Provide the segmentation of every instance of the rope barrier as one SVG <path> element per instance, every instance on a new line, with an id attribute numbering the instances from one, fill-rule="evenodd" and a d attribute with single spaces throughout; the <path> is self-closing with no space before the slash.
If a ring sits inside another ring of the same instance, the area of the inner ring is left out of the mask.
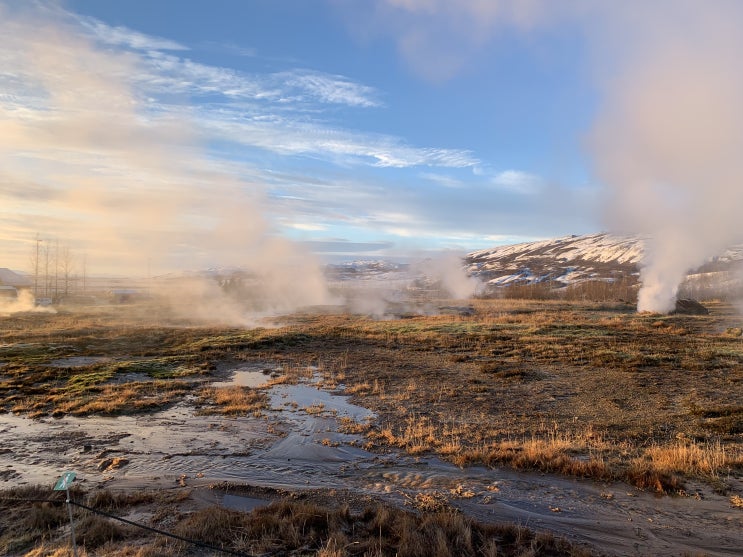
<path id="1" fill-rule="evenodd" d="M 258 557 L 258 556 L 235 551 L 229 549 L 217 547 L 200 541 L 191 539 L 145 525 L 105 512 L 75 501 L 70 500 L 70 504 L 86 510 L 93 513 L 142 529 L 167 537 L 205 549 L 239 557 Z M 5 497 L 0 497 L 0 501 L 15 502 L 27 502 L 66 503 L 65 499 L 32 499 Z"/>

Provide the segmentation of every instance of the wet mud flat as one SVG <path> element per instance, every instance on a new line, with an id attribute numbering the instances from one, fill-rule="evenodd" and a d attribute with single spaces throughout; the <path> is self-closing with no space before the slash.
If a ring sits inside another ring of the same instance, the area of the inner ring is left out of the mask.
<path id="1" fill-rule="evenodd" d="M 512 522 L 538 531 L 547 530 L 605 554 L 678 555 L 685 552 L 715 555 L 738 555 L 743 544 L 743 513 L 703 484 L 695 487 L 692 496 L 659 497 L 621 483 L 605 484 L 557 476 L 478 467 L 459 468 L 433 457 L 416 457 L 395 452 L 380 454 L 363 450 L 361 436 L 339 432 L 339 419 L 345 417 L 360 421 L 376 418 L 370 410 L 350 403 L 345 395 L 320 389 L 312 380 L 290 385 L 282 384 L 269 387 L 270 409 L 264 417 L 202 416 L 186 401 L 167 410 L 143 416 L 46 418 L 39 420 L 4 414 L 0 426 L 0 485 L 6 488 L 27 484 L 52 484 L 62 471 L 74 469 L 85 488 L 126 491 L 148 488 L 191 490 L 191 498 L 203 505 L 217 504 L 229 509 L 247 512 L 290 494 L 312 500 L 381 501 L 413 508 L 425 508 L 426 501 L 457 510 L 483 523 Z"/>

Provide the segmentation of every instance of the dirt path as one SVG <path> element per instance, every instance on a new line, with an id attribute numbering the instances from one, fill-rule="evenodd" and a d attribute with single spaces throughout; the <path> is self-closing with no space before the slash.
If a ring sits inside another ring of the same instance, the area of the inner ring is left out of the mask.
<path id="1" fill-rule="evenodd" d="M 694 486 L 688 497 L 657 497 L 622 484 L 605 485 L 553 476 L 474 467 L 463 470 L 433 458 L 372 454 L 356 446 L 361 438 L 337 432 L 337 417 L 348 416 L 360 421 L 372 413 L 347 402 L 347 398 L 331 394 L 307 384 L 273 386 L 268 417 L 229 418 L 195 415 L 188 403 L 148 416 L 110 418 L 68 418 L 34 421 L 9 415 L 0 415 L 0 485 L 4 488 L 33 483 L 52 484 L 62 471 L 73 470 L 87 487 L 174 485 L 204 486 L 223 481 L 294 490 L 341 489 L 363 496 L 370 495 L 403 505 L 422 493 L 438 497 L 467 514 L 485 522 L 515 522 L 536 530 L 548 530 L 608 553 L 620 555 L 678 555 L 685 552 L 737 556 L 743 546 L 743 512 L 705 486 Z"/>

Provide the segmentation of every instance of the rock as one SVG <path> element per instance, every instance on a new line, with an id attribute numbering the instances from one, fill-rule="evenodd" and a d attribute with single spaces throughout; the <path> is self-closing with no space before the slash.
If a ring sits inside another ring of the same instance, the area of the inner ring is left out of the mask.
<path id="1" fill-rule="evenodd" d="M 120 457 L 116 457 L 112 458 L 107 458 L 101 461 L 98 465 L 98 471 L 105 471 L 117 469 L 122 467 L 129 463 L 128 459 Z"/>
<path id="2" fill-rule="evenodd" d="M 128 464 L 129 460 L 125 458 L 121 457 L 114 457 L 113 461 L 109 467 L 109 469 L 117 469 L 122 467 Z"/>
<path id="3" fill-rule="evenodd" d="M 676 302 L 675 308 L 670 314 L 696 315 L 709 315 L 709 310 L 700 303 L 692 299 L 678 299 Z"/>

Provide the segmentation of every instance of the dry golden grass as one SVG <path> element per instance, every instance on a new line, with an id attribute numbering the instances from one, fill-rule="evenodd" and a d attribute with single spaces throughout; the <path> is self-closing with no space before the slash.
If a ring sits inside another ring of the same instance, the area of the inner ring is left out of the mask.
<path id="1" fill-rule="evenodd" d="M 304 408 L 302 410 L 308 414 L 313 415 L 322 414 L 325 410 L 325 403 L 315 403 Z"/>
<path id="2" fill-rule="evenodd" d="M 74 554 L 78 557 L 88 557 L 91 555 L 83 548 L 78 548 L 77 552 L 73 554 L 73 550 L 69 545 L 59 547 L 59 544 L 48 544 L 44 543 L 23 554 L 23 557 L 73 557 Z"/>
<path id="3" fill-rule="evenodd" d="M 677 442 L 661 446 L 653 446 L 646 449 L 641 457 L 635 459 L 630 465 L 630 472 L 638 470 L 649 469 L 663 477 L 671 477 L 675 475 L 702 478 L 712 482 L 743 468 L 743 455 L 738 451 L 730 451 L 718 440 L 711 443 L 701 443 L 685 440 L 678 440 Z"/>
<path id="4" fill-rule="evenodd" d="M 670 485 L 686 476 L 712 479 L 741 474 L 743 449 L 743 340 L 735 332 L 743 319 L 723 304 L 711 304 L 711 316 L 664 316 L 636 313 L 628 305 L 519 300 L 474 300 L 472 315 L 436 315 L 381 321 L 350 315 L 304 315 L 285 318 L 278 328 L 247 330 L 221 327 L 173 327 L 165 319 L 147 320 L 142 308 L 123 318 L 106 309 L 86 315 L 23 315 L 3 320 L 8 336 L 0 350 L 0 361 L 7 362 L 0 376 L 0 406 L 6 410 L 32 415 L 146 412 L 180 400 L 197 390 L 202 412 L 258 413 L 263 405 L 261 391 L 202 389 L 201 383 L 219 366 L 231 362 L 259 362 L 283 371 L 274 383 L 299 381 L 320 376 L 325 389 L 342 389 L 356 401 L 374 410 L 379 419 L 373 426 L 342 424 L 350 432 L 366 432 L 368 448 L 392 446 L 417 454 L 433 452 L 461 465 L 482 463 L 597 477 L 625 478 L 639 485 Z M 49 361 L 74 356 L 108 357 L 112 363 L 71 368 L 51 368 Z M 150 376 L 147 381 L 124 380 L 121 374 L 133 371 Z"/>
<path id="5" fill-rule="evenodd" d="M 396 555 L 402 557 L 426 557 L 432 555 L 472 557 L 486 555 L 518 556 L 537 550 L 537 555 L 572 556 L 588 556 L 589 551 L 551 535 L 537 534 L 526 528 L 514 525 L 484 525 L 452 511 L 444 494 L 422 495 L 410 500 L 415 512 L 380 504 L 371 503 L 353 510 L 333 493 L 327 495 L 328 504 L 282 499 L 248 513 L 213 507 L 186 511 L 166 492 L 153 491 L 143 498 L 133 494 L 90 493 L 87 497 L 89 504 L 96 502 L 120 515 L 132 509 L 148 509 L 155 501 L 162 506 L 153 517 L 153 525 L 159 525 L 158 516 L 168 517 L 168 530 L 179 536 L 229 551 L 252 555 L 284 555 L 294 557 L 309 555 L 342 556 Z M 213 554 L 211 550 L 141 530 L 81 510 L 76 512 L 78 556 L 140 557 Z M 0 492 L 0 553 L 40 557 L 72 555 L 65 526 L 67 518 L 63 504 L 53 507 L 61 516 L 29 529 L 28 512 L 35 504 L 5 501 L 6 496 L 39 496 L 41 490 Z M 74 498 L 86 498 L 78 487 Z M 467 496 L 464 488 L 458 496 Z"/>
<path id="6" fill-rule="evenodd" d="M 727 333 L 730 323 L 741 319 L 722 306 L 714 306 L 710 317 L 638 315 L 622 304 L 603 306 L 558 302 L 478 301 L 474 317 L 440 316 L 379 322 L 344 316 L 326 316 L 302 323 L 318 341 L 303 348 L 315 354 L 328 338 L 343 339 L 345 392 L 376 411 L 381 418 L 369 435 L 366 447 L 395 446 L 414 454 L 435 452 L 459 464 L 486 463 L 601 478 L 620 478 L 651 489 L 674 490 L 684 476 L 713 479 L 723 473 L 740 474 L 743 449 L 743 393 L 743 348 L 738 337 Z M 302 358 L 299 350 L 282 351 L 283 356 Z M 678 456 L 670 467 L 662 452 Z M 695 441 L 690 445 L 677 442 L 678 435 Z M 738 401 L 738 405 L 720 406 L 718 400 Z M 332 359 L 333 351 L 323 353 Z"/>
<path id="7" fill-rule="evenodd" d="M 232 386 L 233 387 L 212 388 L 214 387 L 203 388 L 200 393 L 200 400 L 203 405 L 199 408 L 199 413 L 204 414 L 243 415 L 251 415 L 260 416 L 267 403 L 267 397 L 265 393 L 248 387 Z"/>
<path id="8" fill-rule="evenodd" d="M 345 416 L 343 416 L 338 419 L 339 424 L 338 429 L 339 432 L 349 434 L 363 434 L 369 431 L 373 427 L 369 419 L 362 422 L 358 422 L 352 418 Z"/>

